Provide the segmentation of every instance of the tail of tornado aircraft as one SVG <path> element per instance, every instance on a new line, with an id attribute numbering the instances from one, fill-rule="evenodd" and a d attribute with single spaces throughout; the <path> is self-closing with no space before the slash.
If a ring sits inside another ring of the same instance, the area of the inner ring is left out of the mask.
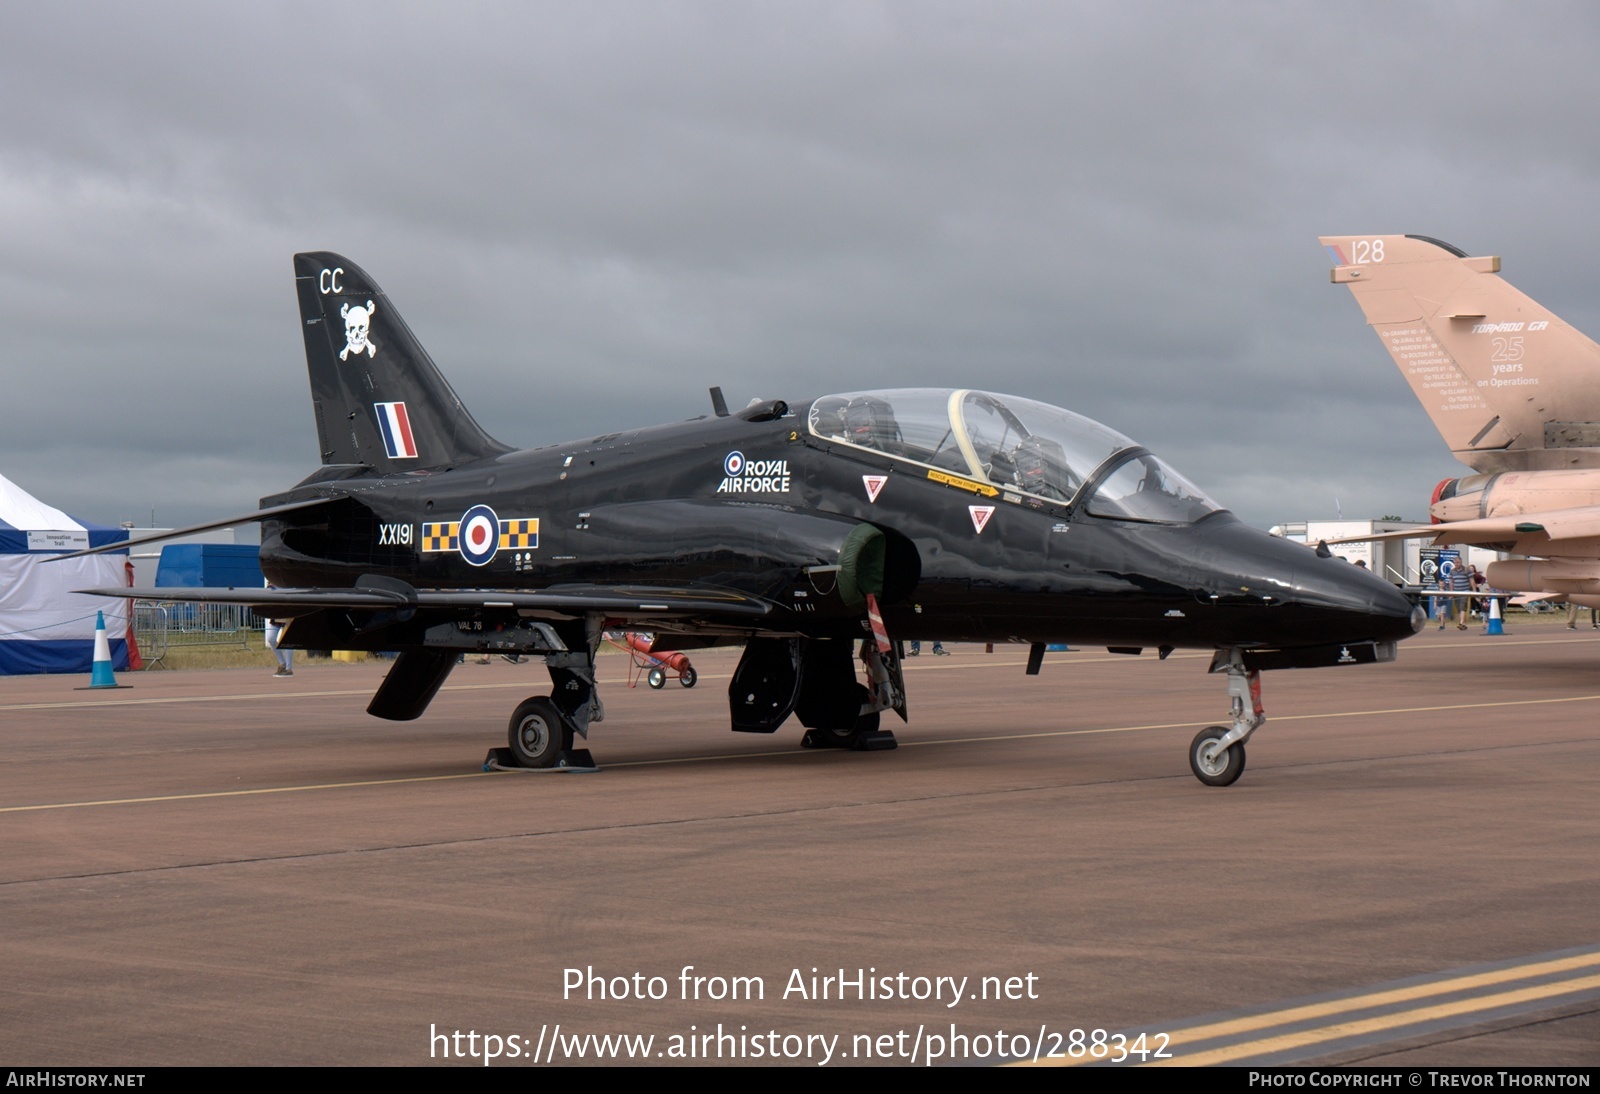
<path id="1" fill-rule="evenodd" d="M 1499 277 L 1499 257 L 1471 257 L 1454 247 L 1419 235 L 1320 237 L 1334 264 L 1331 281 L 1347 285 L 1456 458 L 1480 472 L 1600 467 L 1600 347 Z"/>
<path id="2" fill-rule="evenodd" d="M 318 252 L 295 254 L 295 274 L 322 464 L 327 465 L 361 465 L 383 473 L 453 466 L 511 450 L 482 431 L 380 288 L 362 269 L 337 254 Z"/>

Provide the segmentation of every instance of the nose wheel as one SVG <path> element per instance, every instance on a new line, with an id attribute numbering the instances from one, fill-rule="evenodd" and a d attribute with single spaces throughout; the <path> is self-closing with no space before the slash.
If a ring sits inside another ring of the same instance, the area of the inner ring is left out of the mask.
<path id="1" fill-rule="evenodd" d="M 1247 760 L 1243 741 L 1223 745 L 1230 731 L 1218 725 L 1203 730 L 1194 738 L 1190 746 L 1189 759 L 1192 772 L 1203 783 L 1210 786 L 1227 786 L 1236 781 L 1243 772 Z"/>

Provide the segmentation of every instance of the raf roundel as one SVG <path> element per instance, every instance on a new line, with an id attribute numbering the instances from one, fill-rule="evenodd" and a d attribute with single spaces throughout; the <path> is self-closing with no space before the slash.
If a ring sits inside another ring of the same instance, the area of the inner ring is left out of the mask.
<path id="1" fill-rule="evenodd" d="M 735 450 L 727 454 L 724 461 L 724 473 L 730 477 L 736 477 L 740 475 L 743 469 L 745 461 L 742 452 Z"/>
<path id="2" fill-rule="evenodd" d="M 497 550 L 499 541 L 499 522 L 495 513 L 489 506 L 480 504 L 470 508 L 463 514 L 459 532 L 459 550 L 462 557 L 472 566 L 484 566 L 492 560 Z"/>

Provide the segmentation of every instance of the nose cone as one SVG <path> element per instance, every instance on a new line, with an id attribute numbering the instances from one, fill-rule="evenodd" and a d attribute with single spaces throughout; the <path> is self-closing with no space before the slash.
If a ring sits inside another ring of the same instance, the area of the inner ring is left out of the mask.
<path id="1" fill-rule="evenodd" d="M 1227 599 L 1239 604 L 1252 600 L 1268 608 L 1257 620 L 1260 640 L 1279 647 L 1319 646 L 1331 643 L 1386 642 L 1407 638 L 1421 630 L 1425 616 L 1399 589 L 1368 571 L 1333 555 L 1319 555 L 1314 549 L 1237 524 L 1210 529 L 1207 559 L 1215 568 L 1208 580 L 1228 591 Z"/>
<path id="2" fill-rule="evenodd" d="M 1305 617 L 1307 626 L 1325 626 L 1350 633 L 1340 634 L 1333 640 L 1348 641 L 1363 639 L 1387 641 L 1410 637 L 1423 629 L 1426 613 L 1394 586 L 1362 567 L 1358 567 L 1334 556 L 1320 557 L 1313 551 L 1297 544 L 1285 544 L 1303 553 L 1295 562 L 1293 599 Z"/>

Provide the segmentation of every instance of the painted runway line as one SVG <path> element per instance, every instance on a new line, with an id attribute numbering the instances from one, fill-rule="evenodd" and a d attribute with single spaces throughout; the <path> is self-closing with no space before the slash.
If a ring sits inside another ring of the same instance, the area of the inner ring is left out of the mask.
<path id="1" fill-rule="evenodd" d="M 194 800 L 383 786 L 489 777 L 517 777 L 520 773 L 513 771 L 484 772 L 480 771 L 409 777 L 176 794 L 141 797 L 30 804 L 0 807 L 0 814 Z M 1600 702 L 1600 694 L 1554 698 L 1368 709 L 1275 716 L 1274 723 L 1416 714 L 1449 711 L 1545 706 L 1559 704 Z M 900 742 L 900 748 L 924 748 L 1195 728 L 1210 724 L 1208 720 L 1044 731 Z M 614 762 L 603 765 L 600 770 L 679 765 L 684 764 L 827 755 L 832 751 L 797 748 L 772 751 L 703 755 Z"/>
<path id="2" fill-rule="evenodd" d="M 1258 1009 L 1115 1031 L 1106 1043 L 1151 1045 L 1165 1036 L 1170 1058 L 1127 1059 L 1147 1066 L 1286 1065 L 1370 1045 L 1379 1045 L 1600 998 L 1600 944 L 1407 979 L 1367 988 L 1282 1002 Z M 1110 1063 L 1085 1053 L 1082 1057 L 1038 1061 L 1040 1066 L 1092 1066 Z"/>

